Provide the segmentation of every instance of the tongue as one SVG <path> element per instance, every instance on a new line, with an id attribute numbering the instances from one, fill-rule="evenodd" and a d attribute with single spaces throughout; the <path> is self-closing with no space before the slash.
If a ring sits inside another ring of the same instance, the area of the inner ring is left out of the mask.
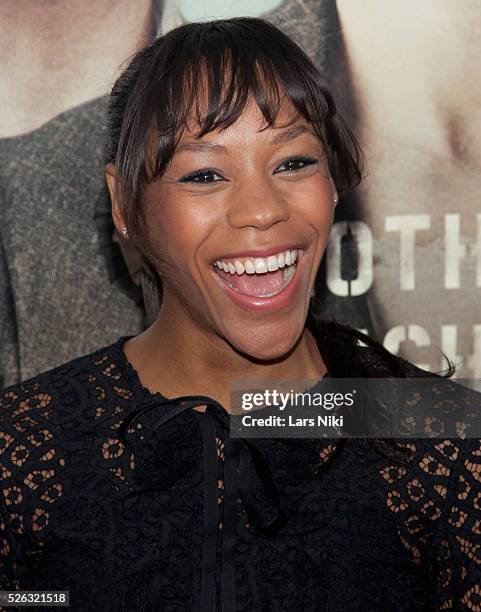
<path id="1" fill-rule="evenodd" d="M 215 272 L 224 280 L 224 282 L 237 291 L 246 295 L 258 297 L 265 297 L 279 292 L 288 284 L 284 280 L 282 268 L 274 272 L 269 272 L 261 274 L 249 274 L 245 273 L 241 275 L 236 274 L 232 275 L 214 267 Z"/>

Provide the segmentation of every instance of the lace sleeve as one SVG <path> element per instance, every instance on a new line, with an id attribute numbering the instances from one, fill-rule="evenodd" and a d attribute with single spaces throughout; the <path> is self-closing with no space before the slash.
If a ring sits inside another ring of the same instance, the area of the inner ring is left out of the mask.
<path id="1" fill-rule="evenodd" d="M 435 610 L 448 610 L 481 612 L 481 439 L 464 439 L 460 445 L 460 450 L 451 476 L 446 495 L 446 502 L 433 540 L 432 555 L 432 565 L 436 581 L 436 586 L 433 604 Z"/>
<path id="2" fill-rule="evenodd" d="M 20 514 L 16 512 L 10 513 L 8 507 L 11 499 L 12 483 L 12 470 L 10 464 L 16 458 L 11 456 L 15 452 L 16 444 L 14 444 L 15 438 L 11 433 L 11 429 L 6 423 L 15 394 L 6 390 L 0 394 L 0 529 L 0 589 L 7 591 L 18 590 L 22 588 L 21 582 L 19 578 L 22 572 L 21 565 L 19 561 L 19 551 L 15 537 L 14 531 L 22 521 Z M 6 612 L 9 608 L 0 605 L 0 612 Z"/>
<path id="3" fill-rule="evenodd" d="M 23 413 L 21 387 L 9 387 L 0 393 L 0 528 L 0 586 L 2 590 L 16 590 L 22 588 L 20 577 L 22 573 L 22 564 L 20 560 L 20 550 L 18 538 L 22 536 L 23 527 L 23 506 L 22 502 L 25 497 L 17 471 L 22 465 L 28 455 L 27 448 L 21 439 L 22 429 L 21 420 Z M 26 400 L 25 406 L 29 405 Z"/>
<path id="4" fill-rule="evenodd" d="M 28 589 L 30 572 L 40 558 L 43 533 L 49 522 L 49 517 L 53 504 L 60 498 L 62 491 L 61 473 L 65 460 L 58 425 L 53 424 L 52 415 L 57 408 L 56 398 L 65 397 L 70 387 L 59 378 L 55 381 L 45 377 L 34 378 L 21 384 L 12 386 L 0 392 L 0 584 L 3 590 Z"/>
<path id="5" fill-rule="evenodd" d="M 6 509 L 2 491 L 2 498 L 0 498 L 0 589 L 5 590 L 15 590 L 20 587 L 15 579 L 15 570 L 16 546 L 12 535 L 9 518 Z M 0 605 L 0 610 L 4 609 Z"/>

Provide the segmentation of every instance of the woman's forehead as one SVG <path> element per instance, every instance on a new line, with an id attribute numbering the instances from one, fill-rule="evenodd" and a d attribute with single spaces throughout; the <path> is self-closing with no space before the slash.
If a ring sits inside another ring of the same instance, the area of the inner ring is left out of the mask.
<path id="1" fill-rule="evenodd" d="M 276 115 L 273 123 L 269 124 L 258 105 L 251 96 L 239 116 L 237 120 L 228 126 L 223 126 L 206 134 L 207 140 L 212 133 L 217 134 L 242 128 L 244 129 L 247 122 L 250 130 L 267 134 L 274 133 L 287 127 L 302 128 L 306 131 L 312 131 L 312 125 L 301 115 L 296 110 L 292 102 L 286 98 L 281 105 Z M 199 137 L 205 124 L 206 111 L 198 117 L 192 110 L 188 116 L 179 138 L 179 144 L 186 140 L 203 139 Z"/>

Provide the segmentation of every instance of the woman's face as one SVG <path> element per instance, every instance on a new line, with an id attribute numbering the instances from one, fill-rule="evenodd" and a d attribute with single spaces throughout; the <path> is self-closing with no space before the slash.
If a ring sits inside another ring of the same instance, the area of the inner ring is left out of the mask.
<path id="1" fill-rule="evenodd" d="M 258 131 L 265 123 L 257 105 L 251 102 L 236 123 L 221 132 L 211 132 L 198 141 L 187 128 L 165 174 L 145 189 L 145 212 L 149 239 L 163 283 L 164 293 L 163 309 L 175 309 L 175 319 L 180 326 L 184 315 L 205 333 L 218 335 L 240 352 L 253 358 L 267 360 L 282 357 L 293 347 L 303 331 L 311 292 L 333 221 L 335 192 L 320 143 L 309 125 L 303 119 L 286 128 L 276 128 Z M 290 119 L 292 110 L 283 108 L 276 125 L 283 125 Z"/>

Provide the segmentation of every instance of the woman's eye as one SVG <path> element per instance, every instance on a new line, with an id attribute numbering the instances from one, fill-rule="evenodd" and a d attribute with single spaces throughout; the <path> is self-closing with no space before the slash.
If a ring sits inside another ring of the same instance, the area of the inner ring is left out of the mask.
<path id="1" fill-rule="evenodd" d="M 185 176 L 180 179 L 179 178 L 179 182 L 189 182 L 201 184 L 212 183 L 217 182 L 224 179 L 213 169 L 207 168 L 192 173 Z M 213 179 L 214 176 L 220 177 L 217 179 Z"/>
<path id="2" fill-rule="evenodd" d="M 211 184 L 217 182 L 223 181 L 224 179 L 217 171 L 212 168 L 205 168 L 186 175 L 179 179 L 179 182 L 185 182 L 201 184 Z M 278 173 L 284 171 L 294 171 L 301 170 L 306 167 L 317 164 L 319 160 L 314 158 L 304 157 L 293 157 L 286 160 L 276 169 L 274 173 Z"/>
<path id="3" fill-rule="evenodd" d="M 276 169 L 275 173 L 278 173 L 280 171 L 293 171 L 300 170 L 304 168 L 318 163 L 320 161 L 317 159 L 305 157 L 294 157 L 286 160 Z"/>

